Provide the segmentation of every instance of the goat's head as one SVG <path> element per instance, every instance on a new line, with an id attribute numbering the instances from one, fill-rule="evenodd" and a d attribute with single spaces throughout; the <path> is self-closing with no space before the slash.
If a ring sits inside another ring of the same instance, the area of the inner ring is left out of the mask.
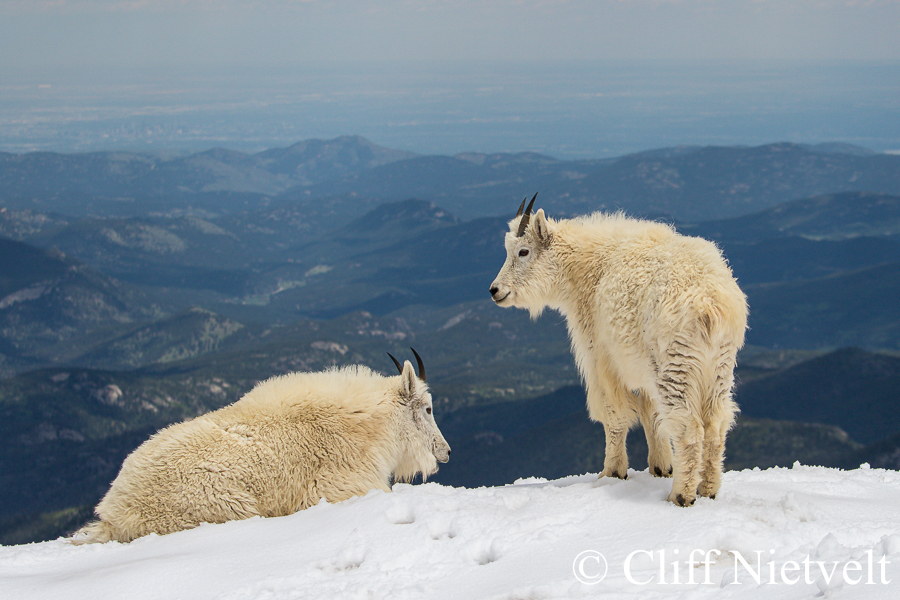
<path id="1" fill-rule="evenodd" d="M 533 216 L 531 212 L 537 195 L 536 193 L 526 208 L 524 198 L 514 219 L 509 222 L 509 231 L 504 238 L 507 255 L 505 262 L 490 288 L 491 295 L 496 304 L 503 307 L 512 306 L 527 309 L 536 317 L 546 304 L 547 290 L 552 278 L 550 271 L 552 266 L 546 255 L 552 238 L 551 225 L 540 208 Z"/>
<path id="2" fill-rule="evenodd" d="M 411 363 L 406 360 L 402 365 L 389 353 L 400 374 L 400 382 L 398 391 L 399 401 L 402 407 L 400 422 L 400 441 L 403 452 L 399 467 L 394 471 L 395 479 L 401 481 L 409 481 L 418 473 L 423 473 L 423 478 L 437 471 L 437 462 L 449 462 L 450 448 L 434 421 L 432 398 L 427 386 L 424 366 L 421 358 L 415 350 L 411 349 L 417 361 L 419 372 L 418 377 Z"/>

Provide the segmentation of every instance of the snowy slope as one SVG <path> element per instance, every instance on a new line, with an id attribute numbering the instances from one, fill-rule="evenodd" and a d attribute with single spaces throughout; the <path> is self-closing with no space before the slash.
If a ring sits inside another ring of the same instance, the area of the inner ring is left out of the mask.
<path id="1" fill-rule="evenodd" d="M 74 547 L 62 541 L 0 548 L 0 597 L 4 599 L 257 599 L 264 600 L 336 598 L 525 599 L 600 597 L 607 598 L 810 598 L 815 596 L 885 600 L 900 597 L 900 472 L 864 468 L 847 471 L 797 465 L 793 468 L 727 472 L 718 500 L 701 499 L 687 510 L 664 502 L 671 480 L 654 479 L 645 472 L 630 472 L 627 482 L 584 475 L 550 482 L 530 480 L 499 488 L 462 489 L 436 485 L 396 485 L 393 493 L 376 492 L 335 505 L 323 504 L 291 516 L 211 525 L 162 537 L 152 536 L 130 543 Z M 606 577 L 594 584 L 578 582 L 573 564 L 584 551 L 579 562 L 584 581 L 600 575 L 601 553 L 607 564 Z M 736 562 L 736 554 L 746 559 L 750 569 Z M 714 563 L 712 549 L 723 553 Z M 695 567 L 686 566 L 693 551 Z"/>

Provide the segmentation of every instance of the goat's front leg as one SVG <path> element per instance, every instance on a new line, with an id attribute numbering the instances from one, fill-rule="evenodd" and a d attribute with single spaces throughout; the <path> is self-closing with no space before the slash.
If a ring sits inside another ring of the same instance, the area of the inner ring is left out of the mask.
<path id="1" fill-rule="evenodd" d="M 615 477 L 621 479 L 627 479 L 628 461 L 626 446 L 626 439 L 630 424 L 628 421 L 616 420 L 612 422 L 603 421 L 605 436 L 605 449 L 604 468 L 599 477 Z"/>
<path id="2" fill-rule="evenodd" d="M 628 460 L 626 448 L 627 433 L 637 417 L 633 406 L 635 399 L 631 393 L 619 384 L 615 375 L 603 370 L 599 370 L 587 379 L 587 395 L 589 415 L 594 420 L 603 423 L 605 434 L 605 448 L 604 467 L 599 477 L 615 477 L 621 479 L 627 479 Z"/>

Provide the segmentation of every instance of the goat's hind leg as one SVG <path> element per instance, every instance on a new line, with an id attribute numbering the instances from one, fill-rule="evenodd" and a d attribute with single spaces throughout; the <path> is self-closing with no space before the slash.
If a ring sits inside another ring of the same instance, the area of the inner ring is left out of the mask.
<path id="1" fill-rule="evenodd" d="M 640 418 L 648 445 L 648 472 L 657 477 L 672 477 L 672 454 L 671 439 L 660 430 L 660 420 L 652 399 L 644 390 L 639 390 L 637 400 Z"/>
<path id="2" fill-rule="evenodd" d="M 660 370 L 657 377 L 657 389 L 660 399 L 661 431 L 671 437 L 673 448 L 673 487 L 668 500 L 680 506 L 690 506 L 695 502 L 703 468 L 703 450 L 705 433 L 702 419 L 701 369 L 699 362 L 688 344 L 676 340 L 666 352 L 665 361 L 660 361 Z"/>
<path id="3" fill-rule="evenodd" d="M 725 438 L 728 428 L 724 423 L 711 423 L 704 428 L 704 439 L 702 460 L 703 464 L 702 478 L 698 488 L 698 495 L 715 499 L 721 483 L 724 456 Z"/>
<path id="4" fill-rule="evenodd" d="M 703 477 L 699 487 L 699 495 L 706 497 L 715 498 L 720 488 L 723 468 L 726 435 L 733 425 L 738 408 L 732 399 L 734 356 L 727 352 L 716 368 L 716 376 L 708 402 L 704 409 L 704 422 L 705 436 L 703 454 Z"/>
<path id="5" fill-rule="evenodd" d="M 702 464 L 704 441 L 704 431 L 700 423 L 688 415 L 683 418 L 676 418 L 674 425 L 673 443 L 674 449 L 673 476 L 673 486 L 668 500 L 680 506 L 690 506 L 694 504 L 701 479 Z"/>

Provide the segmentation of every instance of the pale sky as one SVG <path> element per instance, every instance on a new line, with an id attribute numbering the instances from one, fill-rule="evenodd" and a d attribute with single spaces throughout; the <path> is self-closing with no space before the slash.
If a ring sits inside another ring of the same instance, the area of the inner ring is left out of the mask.
<path id="1" fill-rule="evenodd" d="M 298 0 L 0 0 L 0 71 L 59 66 L 78 70 L 111 65 L 233 65 L 258 66 L 311 62 L 414 59 L 486 60 L 749 59 L 853 59 L 900 61 L 900 0 Z"/>

